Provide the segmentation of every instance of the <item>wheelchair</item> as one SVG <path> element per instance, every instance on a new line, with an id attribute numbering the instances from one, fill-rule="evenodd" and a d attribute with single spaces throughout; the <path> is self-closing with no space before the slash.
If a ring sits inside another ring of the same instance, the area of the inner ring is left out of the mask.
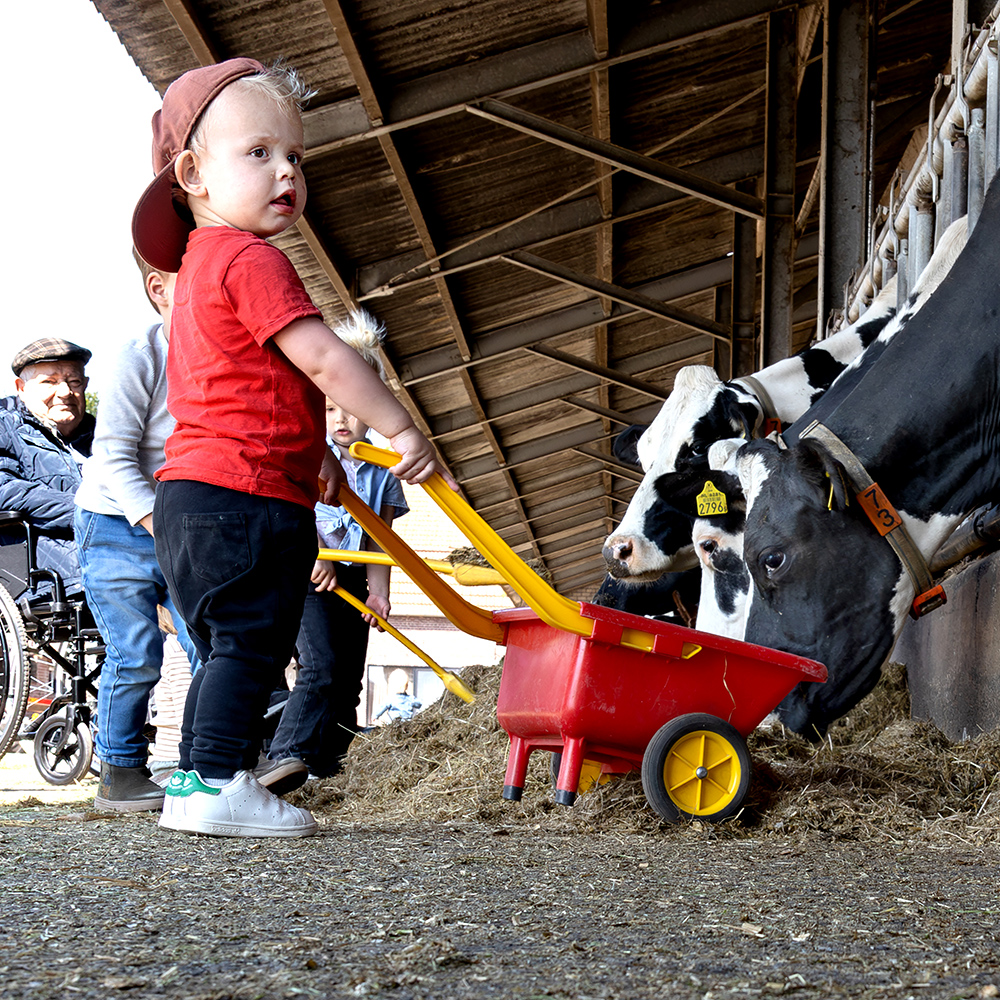
<path id="1" fill-rule="evenodd" d="M 67 785 L 89 773 L 93 760 L 92 721 L 96 702 L 97 682 L 105 655 L 105 646 L 81 595 L 67 595 L 59 573 L 37 565 L 36 552 L 40 532 L 17 511 L 0 511 L 0 757 L 20 741 L 32 741 L 35 766 L 46 781 L 55 785 Z M 53 667 L 50 682 L 33 691 L 32 665 L 47 663 Z M 51 590 L 42 597 L 28 599 L 28 592 L 47 580 Z"/>

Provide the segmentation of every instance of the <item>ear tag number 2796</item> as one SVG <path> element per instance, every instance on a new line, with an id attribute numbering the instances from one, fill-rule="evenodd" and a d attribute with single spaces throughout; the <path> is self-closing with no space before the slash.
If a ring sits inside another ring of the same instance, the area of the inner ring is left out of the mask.
<path id="1" fill-rule="evenodd" d="M 703 490 L 696 496 L 696 508 L 698 517 L 705 517 L 729 513 L 725 494 L 718 490 L 711 481 L 706 481 Z"/>

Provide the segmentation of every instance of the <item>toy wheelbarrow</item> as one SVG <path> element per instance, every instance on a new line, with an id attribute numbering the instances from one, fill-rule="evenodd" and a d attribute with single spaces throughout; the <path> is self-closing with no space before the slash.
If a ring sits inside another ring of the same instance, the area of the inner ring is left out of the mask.
<path id="1" fill-rule="evenodd" d="M 506 646 L 497 707 L 498 721 L 511 738 L 503 794 L 510 801 L 522 798 L 530 753 L 539 748 L 561 755 L 555 780 L 555 801 L 568 806 L 574 804 L 585 762 L 609 775 L 640 769 L 645 796 L 658 815 L 673 822 L 682 816 L 717 820 L 738 813 L 749 789 L 751 769 L 746 737 L 798 682 L 826 680 L 825 666 L 798 656 L 563 597 L 535 574 L 439 475 L 422 484 L 433 499 L 530 607 L 488 613 L 471 605 L 447 585 L 355 495 L 342 488 L 339 501 L 458 628 Z M 389 468 L 397 463 L 399 455 L 358 442 L 350 447 L 353 457 Z"/>

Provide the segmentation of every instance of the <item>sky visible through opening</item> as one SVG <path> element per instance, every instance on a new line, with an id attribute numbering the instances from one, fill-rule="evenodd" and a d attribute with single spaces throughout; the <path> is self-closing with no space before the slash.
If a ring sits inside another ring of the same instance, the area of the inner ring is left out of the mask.
<path id="1" fill-rule="evenodd" d="M 131 256 L 130 219 L 135 202 L 152 176 L 150 118 L 161 101 L 90 0 L 46 0 L 45 4 L 7 3 L 1 19 L 14 72 L 9 75 L 4 107 L 10 154 L 3 159 L 3 181 L 10 221 L 3 273 L 3 321 L 0 325 L 0 395 L 14 392 L 10 360 L 21 347 L 40 336 L 61 336 L 91 349 L 95 355 L 87 370 L 96 391 L 120 341 L 157 320 L 143 291 L 141 276 Z"/>

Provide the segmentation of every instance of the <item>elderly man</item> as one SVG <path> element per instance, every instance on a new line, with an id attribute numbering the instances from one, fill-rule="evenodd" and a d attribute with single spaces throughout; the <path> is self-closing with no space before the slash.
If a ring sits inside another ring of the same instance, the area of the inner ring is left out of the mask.
<path id="1" fill-rule="evenodd" d="M 39 566 L 60 572 L 68 594 L 81 591 L 80 571 L 73 536 L 74 496 L 81 479 L 80 464 L 90 453 L 95 421 L 85 408 L 86 377 L 83 370 L 92 352 L 71 342 L 56 338 L 43 338 L 26 345 L 13 359 L 16 395 L 0 399 L 0 509 L 21 511 L 40 532 L 37 551 Z M 35 593 L 45 593 L 49 586 L 42 582 Z"/>

